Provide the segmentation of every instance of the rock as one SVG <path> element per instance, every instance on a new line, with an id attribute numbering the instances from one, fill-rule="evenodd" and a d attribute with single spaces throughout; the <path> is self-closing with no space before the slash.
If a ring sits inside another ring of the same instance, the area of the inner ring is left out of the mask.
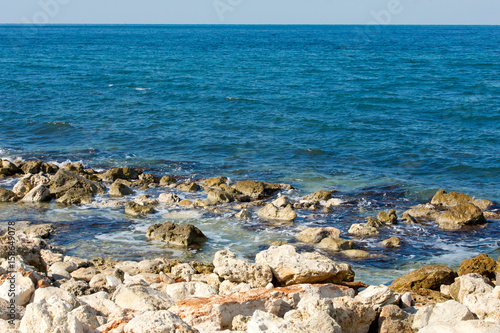
<path id="1" fill-rule="evenodd" d="M 403 222 L 409 224 L 418 223 L 418 221 L 412 216 L 407 212 L 404 212 L 402 216 L 402 218 Z"/>
<path id="2" fill-rule="evenodd" d="M 253 317 L 249 316 L 246 316 L 238 315 L 234 317 L 232 321 L 232 330 L 235 331 L 242 331 L 246 332 L 248 327 L 248 323 L 251 319 Z"/>
<path id="3" fill-rule="evenodd" d="M 250 320 L 247 324 L 247 332 L 251 333 L 268 332 L 293 333 L 306 332 L 305 328 L 301 326 L 292 323 L 271 313 L 268 313 L 263 311 L 257 310 L 253 314 Z"/>
<path id="4" fill-rule="evenodd" d="M 251 264 L 245 261 L 237 259 L 233 253 L 226 250 L 222 250 L 217 252 L 214 257 L 214 261 L 213 262 L 215 267 L 214 272 L 221 277 L 232 282 L 240 283 L 243 282 L 249 283 L 253 288 L 260 287 L 265 287 L 268 283 L 272 282 L 273 274 L 270 267 L 265 264 Z"/>
<path id="5" fill-rule="evenodd" d="M 239 218 L 237 219 L 247 220 L 251 218 L 251 213 L 248 209 L 244 208 L 239 213 L 235 214 L 235 217 Z"/>
<path id="6" fill-rule="evenodd" d="M 227 296 L 233 294 L 244 292 L 251 290 L 253 288 L 247 283 L 235 283 L 228 280 L 224 280 L 221 284 L 220 282 L 219 291 L 219 295 L 223 296 Z"/>
<path id="7" fill-rule="evenodd" d="M 330 199 L 331 199 L 331 193 L 333 192 L 328 191 L 321 190 L 317 191 L 304 197 L 303 200 L 308 201 L 316 202 L 323 201 L 323 200 L 326 201 Z"/>
<path id="8" fill-rule="evenodd" d="M 40 172 L 41 171 L 42 161 L 38 160 L 36 161 L 26 161 L 21 167 L 22 171 L 26 174 L 36 174 Z"/>
<path id="9" fill-rule="evenodd" d="M 2 298 L 0 298 L 0 322 L 1 320 L 5 320 L 7 321 L 12 319 L 16 320 L 16 321 L 21 319 L 24 316 L 25 312 L 25 308 L 16 304 L 12 305 L 11 306 L 10 300 L 5 300 Z M 8 331 L 3 331 L 1 330 L 2 326 L 0 324 L 0 332 L 10 332 Z M 15 316 L 13 317 L 15 318 L 11 318 L 11 315 Z"/>
<path id="10" fill-rule="evenodd" d="M 481 209 L 481 210 L 485 210 L 492 206 L 493 202 L 483 199 L 474 199 L 470 196 L 462 193 L 454 192 L 450 192 L 448 193 L 442 189 L 439 189 L 430 202 L 434 205 L 437 205 L 449 208 L 457 205 L 470 203 L 475 205 Z"/>
<path id="11" fill-rule="evenodd" d="M 371 306 L 356 301 L 349 297 L 341 297 L 333 299 L 333 309 L 331 316 L 342 328 L 342 333 L 349 333 L 368 332 L 372 322 L 376 319 L 377 313 Z"/>
<path id="12" fill-rule="evenodd" d="M 258 215 L 260 218 L 272 220 L 293 221 L 297 216 L 296 212 L 292 209 L 290 205 L 284 208 L 279 208 L 270 203 L 258 211 Z"/>
<path id="13" fill-rule="evenodd" d="M 159 195 L 158 201 L 166 204 L 173 205 L 178 204 L 176 203 L 180 202 L 180 199 L 176 194 L 172 193 L 163 193 Z"/>
<path id="14" fill-rule="evenodd" d="M 208 238 L 202 233 L 203 232 L 191 224 L 183 225 L 178 225 L 174 223 L 170 222 L 166 222 L 162 224 L 157 224 L 150 226 L 147 230 L 146 237 L 150 239 L 156 239 L 168 243 L 172 245 L 184 246 L 199 245 L 205 242 Z"/>
<path id="15" fill-rule="evenodd" d="M 361 250 L 355 249 L 351 249 L 349 250 L 345 250 L 341 251 L 341 254 L 352 259 L 365 259 L 370 257 L 370 255 L 368 252 Z"/>
<path id="16" fill-rule="evenodd" d="M 1 187 L 0 188 L 0 202 L 14 202 L 18 200 L 18 198 L 16 194 L 14 192 Z"/>
<path id="17" fill-rule="evenodd" d="M 11 175 L 23 173 L 23 171 L 15 165 L 15 164 L 8 160 L 4 160 L 0 162 L 0 164 L 2 168 L 7 170 L 8 174 Z"/>
<path id="18" fill-rule="evenodd" d="M 60 168 L 56 165 L 52 163 L 43 163 L 41 167 L 41 171 L 46 174 L 52 175 L 56 174 L 59 169 Z"/>
<path id="19" fill-rule="evenodd" d="M 305 243 L 311 243 L 315 244 L 321 242 L 324 238 L 338 239 L 340 236 L 340 230 L 336 228 L 332 227 L 318 227 L 316 228 L 308 228 L 299 233 L 296 237 L 299 240 Z"/>
<path id="20" fill-rule="evenodd" d="M 153 214 L 156 212 L 154 208 L 154 205 L 141 205 L 134 201 L 130 201 L 125 204 L 125 214 L 136 217 L 141 216 L 145 216 L 149 214 Z"/>
<path id="21" fill-rule="evenodd" d="M 473 258 L 462 261 L 458 270 L 458 275 L 460 276 L 471 273 L 476 273 L 485 276 L 491 280 L 495 280 L 497 270 L 500 270 L 500 267 L 497 267 L 497 263 L 491 258 L 486 254 L 481 254 Z"/>
<path id="22" fill-rule="evenodd" d="M 32 189 L 23 197 L 22 201 L 25 202 L 49 202 L 52 198 L 52 196 L 49 189 L 44 185 L 38 185 Z"/>
<path id="23" fill-rule="evenodd" d="M 90 194 L 86 193 L 79 189 L 69 189 L 69 190 L 65 192 L 62 196 L 56 199 L 56 202 L 66 205 L 83 205 L 91 203 L 93 200 L 93 196 Z"/>
<path id="24" fill-rule="evenodd" d="M 113 302 L 124 309 L 128 309 L 136 311 L 152 311 L 165 310 L 171 307 L 175 303 L 170 297 L 159 291 L 151 288 L 139 285 L 130 286 L 120 285 L 113 294 L 112 299 Z"/>
<path id="25" fill-rule="evenodd" d="M 175 266 L 171 269 L 171 272 L 172 276 L 176 279 L 183 279 L 186 281 L 190 281 L 192 275 L 197 274 L 197 272 L 191 265 L 187 263 L 182 263 L 184 264 L 179 264 Z"/>
<path id="26" fill-rule="evenodd" d="M 461 321 L 466 320 L 470 320 L 475 319 L 474 314 L 465 306 L 454 300 L 451 300 L 444 303 L 437 304 L 433 309 L 428 321 L 428 326 L 436 326 L 440 325 L 449 326 L 454 326 Z"/>
<path id="27" fill-rule="evenodd" d="M 469 203 L 464 204 L 459 204 L 450 208 L 449 210 L 444 212 L 437 217 L 436 221 L 439 225 L 439 229 L 450 230 L 456 230 L 460 229 L 465 226 L 486 223 L 486 221 L 482 212 L 478 207 Z"/>
<path id="28" fill-rule="evenodd" d="M 184 282 L 172 284 L 167 285 L 166 291 L 167 295 L 176 301 L 186 298 L 191 297 L 209 297 L 218 294 L 215 288 L 205 283 L 199 282 L 193 281 L 195 282 Z"/>
<path id="29" fill-rule="evenodd" d="M 210 204 L 213 205 L 228 203 L 235 201 L 234 197 L 230 194 L 224 191 L 218 190 L 210 190 L 207 194 L 207 199 Z"/>
<path id="30" fill-rule="evenodd" d="M 52 177 L 52 183 L 50 187 L 51 194 L 59 199 L 66 195 L 74 197 L 78 195 L 82 197 L 89 196 L 91 197 L 97 194 L 101 193 L 105 193 L 105 187 L 101 184 L 94 182 L 90 181 L 83 177 L 67 171 L 61 169 Z"/>
<path id="31" fill-rule="evenodd" d="M 126 179 L 124 180 L 133 179 L 138 179 L 139 175 L 138 171 L 137 170 L 133 168 L 126 167 L 124 168 L 116 168 L 108 170 L 104 173 L 99 175 L 101 179 L 114 182 L 117 179 Z"/>
<path id="32" fill-rule="evenodd" d="M 454 328 L 456 331 L 456 333 L 472 333 L 470 332 L 479 333 L 500 333 L 500 325 L 497 323 L 480 320 L 468 320 L 466 321 L 462 321 L 457 324 Z"/>
<path id="33" fill-rule="evenodd" d="M 379 233 L 376 228 L 372 227 L 365 223 L 354 223 L 356 224 L 352 224 L 348 231 L 348 233 L 359 237 L 367 237 L 375 235 Z"/>
<path id="34" fill-rule="evenodd" d="M 296 309 L 287 312 L 284 317 L 285 320 L 302 328 L 302 332 L 324 332 L 341 333 L 342 329 L 340 326 L 330 315 L 333 311 L 333 303 L 331 299 L 321 299 L 312 295 L 303 297 L 298 304 Z"/>
<path id="35" fill-rule="evenodd" d="M 78 296 L 84 295 L 84 294 L 90 287 L 88 283 L 87 282 L 73 279 L 71 279 L 61 284 L 59 288 L 68 292 L 73 295 Z"/>
<path id="36" fill-rule="evenodd" d="M 15 185 L 13 188 L 12 192 L 13 192 L 19 197 L 24 197 L 33 187 L 29 179 L 25 178 L 21 178 Z"/>
<path id="37" fill-rule="evenodd" d="M 412 296 L 410 292 L 407 292 L 402 295 L 400 300 L 401 306 L 401 308 L 409 308 L 413 305 L 412 302 Z"/>
<path id="38" fill-rule="evenodd" d="M 434 306 L 435 305 L 428 305 L 430 306 L 425 306 L 420 308 L 415 315 L 414 318 L 413 322 L 412 327 L 415 331 L 417 331 L 427 326 L 428 324 L 429 319 L 432 313 Z"/>
<path id="39" fill-rule="evenodd" d="M 172 184 L 176 184 L 177 182 L 177 180 L 172 176 L 163 176 L 160 180 L 159 184 L 162 186 L 168 186 Z"/>
<path id="40" fill-rule="evenodd" d="M 354 277 L 354 273 L 349 265 L 345 264 L 338 264 L 326 257 L 316 252 L 299 254 L 293 246 L 289 245 L 284 245 L 279 247 L 271 247 L 267 250 L 261 252 L 256 255 L 255 262 L 262 265 L 269 265 L 272 269 L 275 276 L 278 282 L 284 285 L 290 285 L 302 283 L 309 283 L 330 282 L 337 283 L 345 281 L 352 281 Z"/>
<path id="41" fill-rule="evenodd" d="M 71 275 L 65 270 L 61 269 L 54 269 L 50 271 L 49 270 L 48 275 L 49 277 L 56 281 L 64 280 L 68 280 L 71 279 Z"/>
<path id="42" fill-rule="evenodd" d="M 83 305 L 71 311 L 70 314 L 75 316 L 80 322 L 87 325 L 91 329 L 89 330 L 94 330 L 98 327 L 107 322 L 107 319 L 98 312 L 91 307 L 87 305 Z"/>
<path id="43" fill-rule="evenodd" d="M 282 316 L 291 309 L 295 307 L 302 297 L 309 295 L 315 295 L 319 298 L 332 298 L 346 296 L 352 297 L 354 293 L 352 289 L 345 287 L 328 284 L 329 285 L 297 285 L 288 287 L 271 289 L 259 288 L 227 296 L 213 296 L 206 298 L 187 298 L 177 302 L 169 311 L 177 314 L 187 323 L 193 327 L 201 331 L 214 331 L 230 329 L 232 324 L 233 318 L 238 315 L 245 316 L 250 316 L 257 310 L 259 310 L 277 315 Z"/>
<path id="44" fill-rule="evenodd" d="M 112 196 L 120 197 L 134 194 L 134 192 L 132 189 L 125 185 L 119 182 L 114 182 L 110 187 L 109 193 L 111 197 Z"/>
<path id="45" fill-rule="evenodd" d="M 185 200 L 181 200 L 178 204 L 180 206 L 191 206 L 195 203 L 193 201 L 184 199 Z"/>
<path id="46" fill-rule="evenodd" d="M 193 333 L 198 332 L 187 325 L 179 316 L 167 311 L 164 310 L 160 311 L 149 311 L 136 316 L 125 325 L 123 331 L 125 333 L 165 333 L 169 332 L 176 333 Z"/>
<path id="47" fill-rule="evenodd" d="M 266 198 L 275 194 L 282 189 L 292 189 L 291 185 L 276 184 L 250 180 L 245 180 L 243 181 L 238 181 L 234 187 L 236 190 L 244 195 L 248 196 L 253 199 L 262 199 Z"/>
<path id="48" fill-rule="evenodd" d="M 325 238 L 321 240 L 321 242 L 317 245 L 320 247 L 333 251 L 341 251 L 354 249 L 357 247 L 355 242 L 350 240 L 340 239 L 342 238 L 335 239 L 329 238 Z"/>
<path id="49" fill-rule="evenodd" d="M 112 301 L 109 298 L 109 294 L 103 291 L 88 295 L 82 296 L 77 299 L 83 304 L 87 305 L 94 309 L 94 310 L 99 312 L 103 314 L 104 316 L 109 317 L 114 316 L 112 317 L 120 316 L 124 311 Z"/>
<path id="50" fill-rule="evenodd" d="M 403 215 L 407 220 L 409 215 L 411 221 L 412 217 L 414 219 L 431 220 L 435 220 L 440 214 L 439 210 L 433 205 L 429 204 L 424 204 L 426 205 L 418 205 L 404 212 Z"/>
<path id="51" fill-rule="evenodd" d="M 192 181 L 187 181 L 183 183 L 176 186 L 176 187 L 179 191 L 188 192 L 196 192 L 200 190 L 201 189 L 199 185 L 196 183 Z"/>
<path id="52" fill-rule="evenodd" d="M 77 308 L 80 304 L 76 297 L 71 294 L 70 293 L 59 288 L 53 287 L 46 287 L 48 288 L 36 289 L 33 298 L 33 303 L 48 302 L 49 299 L 54 296 L 59 299 L 70 304 L 72 308 Z"/>
<path id="53" fill-rule="evenodd" d="M 391 238 L 383 240 L 381 243 L 382 245 L 383 246 L 387 248 L 392 248 L 401 246 L 401 240 L 397 237 L 391 237 Z"/>
<path id="54" fill-rule="evenodd" d="M 399 295 L 393 292 L 389 287 L 382 285 L 378 286 L 370 286 L 366 289 L 360 292 L 355 298 L 355 300 L 363 304 L 370 305 L 375 311 L 387 305 L 398 304 L 400 299 Z"/>
<path id="55" fill-rule="evenodd" d="M 411 290 L 416 291 L 421 288 L 435 290 L 439 290 L 441 285 L 446 284 L 448 285 L 453 283 L 457 273 L 452 269 L 443 265 L 429 265 L 410 272 L 396 279 L 389 287 L 396 292 L 406 292 Z"/>
<path id="56" fill-rule="evenodd" d="M 464 305 L 476 315 L 480 319 L 495 320 L 500 322 L 500 300 L 492 294 L 494 289 L 490 284 L 491 282 L 486 278 L 481 275 L 472 273 L 458 277 L 450 288 L 450 293 L 453 298 Z"/>
<path id="57" fill-rule="evenodd" d="M 379 330 L 380 333 L 391 333 L 395 332 L 402 333 L 415 333 L 412 327 L 413 319 L 414 315 L 406 312 L 401 309 L 395 305 L 388 305 L 383 307 L 378 320 Z"/>
<path id="58" fill-rule="evenodd" d="M 154 184 L 159 183 L 160 179 L 157 175 L 152 174 L 148 173 L 143 173 L 139 175 L 139 183 L 147 186 L 149 184 Z"/>
<path id="59" fill-rule="evenodd" d="M 383 226 L 383 223 L 376 219 L 372 217 L 367 217 L 367 221 L 366 225 L 370 227 L 377 228 Z"/>
<path id="60" fill-rule="evenodd" d="M 49 297 L 49 299 L 28 304 L 25 315 L 21 321 L 20 328 L 20 332 L 41 333 L 57 333 L 61 332 L 74 333 L 85 333 L 90 331 L 90 327 L 79 320 L 74 314 L 69 312 L 74 309 L 71 304 L 55 296 Z"/>
<path id="61" fill-rule="evenodd" d="M 272 201 L 272 204 L 276 207 L 280 208 L 284 208 L 290 204 L 292 203 L 290 199 L 286 196 L 282 196 Z"/>
<path id="62" fill-rule="evenodd" d="M 14 299 L 16 303 L 14 304 L 21 306 L 26 306 L 29 302 L 31 297 L 35 290 L 35 286 L 32 280 L 29 276 L 25 276 L 18 272 L 10 273 L 8 278 L 5 279 L 3 283 L 0 287 L 0 298 L 10 302 L 11 299 Z M 12 297 L 12 290 L 14 290 L 14 297 Z"/>
<path id="63" fill-rule="evenodd" d="M 70 273 L 71 275 L 74 279 L 89 282 L 92 278 L 94 276 L 98 273 L 96 269 L 93 267 L 88 267 L 84 268 L 82 267 Z"/>
<path id="64" fill-rule="evenodd" d="M 397 220 L 398 220 L 396 212 L 394 209 L 392 209 L 388 212 L 382 212 L 378 213 L 377 218 L 378 221 L 384 224 L 393 225 L 393 224 L 397 224 Z"/>
<path id="65" fill-rule="evenodd" d="M 214 177 L 206 179 L 202 182 L 205 186 L 212 187 L 217 187 L 224 184 L 227 184 L 228 180 L 228 178 L 226 177 L 221 176 L 217 177 Z"/>

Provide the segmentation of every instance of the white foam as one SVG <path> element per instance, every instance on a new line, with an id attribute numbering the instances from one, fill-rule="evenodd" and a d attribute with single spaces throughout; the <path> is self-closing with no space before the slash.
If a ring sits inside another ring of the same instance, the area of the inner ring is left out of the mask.
<path id="1" fill-rule="evenodd" d="M 134 89 L 137 91 L 147 91 L 152 89 L 150 88 L 141 88 L 139 87 Z"/>

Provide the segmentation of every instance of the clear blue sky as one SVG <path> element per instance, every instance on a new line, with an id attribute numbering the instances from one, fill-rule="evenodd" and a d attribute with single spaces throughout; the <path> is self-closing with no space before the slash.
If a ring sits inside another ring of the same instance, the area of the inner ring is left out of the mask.
<path id="1" fill-rule="evenodd" d="M 0 23 L 103 23 L 116 24 L 120 23 L 135 24 L 307 24 L 479 24 L 500 25 L 500 0 L 494 0 L 141 0 L 0 0 Z"/>

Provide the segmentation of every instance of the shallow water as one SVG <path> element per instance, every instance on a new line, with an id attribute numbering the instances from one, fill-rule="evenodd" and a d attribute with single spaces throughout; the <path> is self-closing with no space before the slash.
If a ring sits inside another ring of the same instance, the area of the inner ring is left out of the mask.
<path id="1" fill-rule="evenodd" d="M 309 212 L 300 212 L 294 227 L 268 225 L 257 219 L 245 224 L 228 215 L 217 216 L 206 213 L 183 217 L 165 207 L 158 214 L 144 219 L 131 219 L 118 210 L 99 207 L 60 207 L 54 204 L 41 208 L 1 205 L 0 220 L 19 219 L 57 223 L 62 226 L 54 240 L 68 247 L 70 253 L 84 256 L 99 255 L 127 259 L 162 255 L 209 260 L 215 251 L 225 247 L 249 259 L 273 240 L 291 240 L 301 227 L 334 225 L 345 232 L 350 224 L 394 207 L 400 213 L 412 205 L 429 199 L 438 188 L 464 192 L 474 196 L 499 201 L 500 149 L 500 27 L 378 27 L 360 35 L 358 26 L 85 26 L 38 27 L 0 26 L 0 119 L 0 158 L 39 158 L 49 161 L 79 161 L 96 169 L 117 166 L 137 166 L 158 174 L 173 174 L 192 179 L 224 174 L 233 180 L 252 179 L 289 183 L 299 189 L 288 195 L 297 197 L 321 189 L 337 189 L 347 203 L 331 214 L 308 219 Z M 497 221 L 483 228 L 465 232 L 441 232 L 432 225 L 398 226 L 385 229 L 379 237 L 358 242 L 361 246 L 380 257 L 354 263 L 358 276 L 368 282 L 387 282 L 395 273 L 428 263 L 458 264 L 460 260 L 484 251 L 499 256 Z M 168 250 L 156 243 L 144 241 L 146 226 L 166 220 L 195 224 L 210 236 L 210 241 L 197 253 Z M 399 234 L 406 243 L 398 250 L 383 250 L 377 243 L 381 238 Z M 1 186 L 12 187 L 14 183 L 1 181 Z"/>

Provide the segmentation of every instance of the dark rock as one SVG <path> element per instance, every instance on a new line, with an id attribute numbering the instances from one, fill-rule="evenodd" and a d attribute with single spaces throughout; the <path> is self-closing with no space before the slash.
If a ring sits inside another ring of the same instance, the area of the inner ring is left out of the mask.
<path id="1" fill-rule="evenodd" d="M 329 200 L 331 197 L 332 192 L 323 190 L 320 190 L 308 195 L 303 198 L 304 200 L 309 201 L 318 202 L 324 200 Z"/>
<path id="2" fill-rule="evenodd" d="M 234 188 L 241 193 L 250 197 L 253 199 L 263 199 L 267 197 L 271 196 L 275 194 L 280 190 L 286 188 L 286 186 L 279 184 L 268 183 L 259 181 L 249 180 L 245 180 L 243 181 L 238 181 Z"/>
<path id="3" fill-rule="evenodd" d="M 206 179 L 203 182 L 204 185 L 210 187 L 217 187 L 224 184 L 227 184 L 228 179 L 229 178 L 220 176 L 221 177 L 214 177 Z"/>
<path id="4" fill-rule="evenodd" d="M 80 296 L 84 295 L 87 290 L 91 288 L 90 287 L 88 283 L 84 281 L 80 280 L 71 279 L 61 284 L 59 288 L 64 290 L 76 296 Z"/>
<path id="5" fill-rule="evenodd" d="M 392 290 L 399 293 L 403 293 L 411 290 L 415 291 L 422 288 L 427 289 L 436 290 L 436 291 L 440 290 L 441 285 L 449 285 L 453 283 L 455 278 L 459 275 L 454 270 L 444 265 L 429 265 L 413 271 L 398 278 L 389 286 Z"/>
<path id="6" fill-rule="evenodd" d="M 207 237 L 197 228 L 193 225 L 189 224 L 185 225 L 178 225 L 174 223 L 170 222 L 166 222 L 163 224 L 156 224 L 149 227 L 146 234 L 147 238 L 151 239 L 155 239 L 163 241 L 172 245 L 184 246 L 197 245 L 201 244 L 207 240 Z"/>
<path id="7" fill-rule="evenodd" d="M 117 179 L 126 179 L 124 180 L 133 179 L 138 179 L 139 175 L 139 172 L 134 168 L 126 167 L 124 168 L 116 168 L 108 170 L 102 174 L 98 175 L 101 179 L 114 182 Z"/>
<path id="8" fill-rule="evenodd" d="M 56 174 L 59 169 L 60 168 L 56 165 L 51 163 L 43 163 L 41 167 L 41 171 L 46 174 Z"/>
<path id="9" fill-rule="evenodd" d="M 39 161 L 26 161 L 21 167 L 22 171 L 26 174 L 36 174 L 40 172 L 41 171 L 42 161 L 38 160 Z"/>
<path id="10" fill-rule="evenodd" d="M 18 199 L 17 195 L 13 192 L 4 188 L 0 187 L 0 202 L 14 202 L 18 200 Z"/>
<path id="11" fill-rule="evenodd" d="M 210 190 L 207 194 L 207 199 L 210 204 L 215 205 L 219 204 L 228 203 L 235 201 L 234 197 L 230 194 L 226 192 L 218 190 Z"/>
<path id="12" fill-rule="evenodd" d="M 377 216 L 377 220 L 382 223 L 385 224 L 394 225 L 392 224 L 397 224 L 397 220 L 398 220 L 396 212 L 394 209 L 392 209 L 388 212 L 380 212 Z"/>
<path id="13" fill-rule="evenodd" d="M 397 237 L 392 237 L 388 239 L 386 239 L 381 242 L 384 247 L 389 248 L 399 247 L 401 244 L 401 240 Z"/>
<path id="14" fill-rule="evenodd" d="M 481 254 L 473 258 L 462 261 L 458 270 L 458 275 L 460 276 L 471 273 L 476 273 L 485 276 L 491 280 L 495 280 L 496 276 L 496 272 L 500 269 L 494 259 L 490 258 L 487 254 Z"/>
<path id="15" fill-rule="evenodd" d="M 483 213 L 481 209 L 474 205 L 469 203 L 459 204 L 450 208 L 449 210 L 444 212 L 437 217 L 436 221 L 439 225 L 439 229 L 450 230 L 458 230 L 466 226 L 481 224 L 486 223 Z"/>
<path id="16" fill-rule="evenodd" d="M 73 163 L 65 163 L 62 167 L 62 169 L 76 174 L 79 174 L 84 172 L 84 166 L 79 162 L 75 162 Z"/>
<path id="17" fill-rule="evenodd" d="M 119 197 L 134 194 L 134 192 L 132 189 L 120 182 L 115 181 L 110 187 L 110 188 L 109 192 L 110 196 L 117 196 Z"/>
<path id="18" fill-rule="evenodd" d="M 132 201 L 131 202 L 127 202 L 125 205 L 125 214 L 132 216 L 144 216 L 148 214 L 153 214 L 156 212 L 153 204 L 150 204 L 142 205 L 136 202 Z"/>
<path id="19" fill-rule="evenodd" d="M 163 176 L 160 180 L 159 184 L 162 186 L 167 186 L 172 184 L 176 184 L 177 182 L 177 180 L 172 176 Z"/>
<path id="20" fill-rule="evenodd" d="M 66 193 L 71 191 L 69 197 L 85 196 L 89 196 L 91 197 L 99 193 L 105 193 L 105 187 L 101 184 L 91 181 L 79 175 L 61 169 L 53 176 L 52 183 L 50 189 L 51 193 L 57 198 L 63 197 Z M 62 200 L 63 201 L 76 201 L 68 199 Z"/>
<path id="21" fill-rule="evenodd" d="M 199 185 L 196 183 L 192 181 L 187 181 L 183 183 L 178 185 L 177 186 L 176 188 L 181 191 L 186 192 L 196 192 L 200 190 L 201 189 Z"/>
<path id="22" fill-rule="evenodd" d="M 200 274 L 209 274 L 213 273 L 215 268 L 213 263 L 209 263 L 197 262 L 194 261 L 189 264 Z"/>

